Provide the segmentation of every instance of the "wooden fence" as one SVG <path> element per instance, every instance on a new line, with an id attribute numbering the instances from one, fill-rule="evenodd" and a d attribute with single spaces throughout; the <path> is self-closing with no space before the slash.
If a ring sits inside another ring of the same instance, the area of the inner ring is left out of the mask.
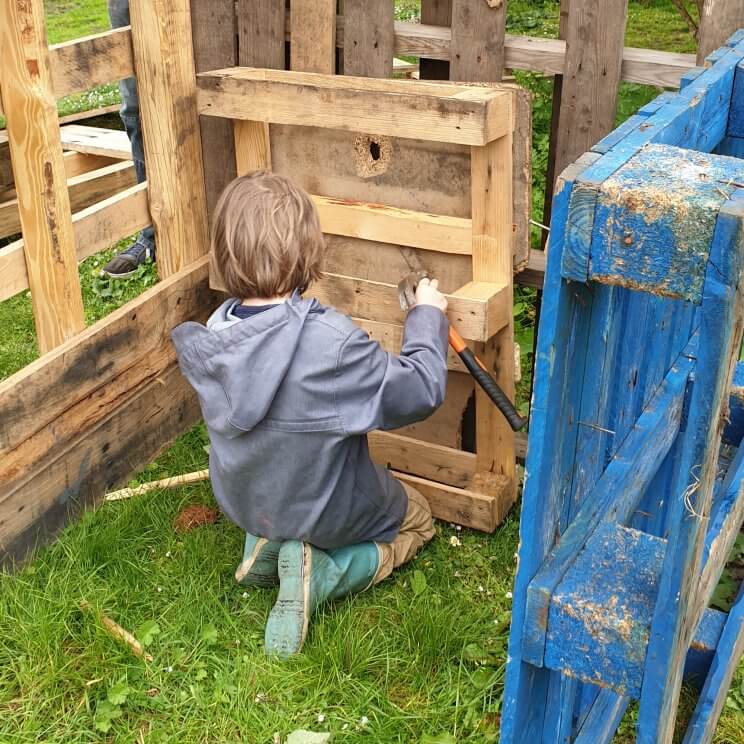
<path id="1" fill-rule="evenodd" d="M 183 320 L 203 318 L 218 301 L 207 280 L 207 213 L 225 182 L 235 173 L 235 149 L 230 122 L 197 115 L 195 72 L 241 65 L 288 67 L 380 77 L 391 75 L 393 55 L 420 57 L 422 76 L 479 82 L 499 80 L 504 69 L 530 70 L 557 76 L 553 146 L 557 171 L 612 128 L 619 80 L 675 87 L 695 60 L 691 56 L 622 47 L 627 1 L 571 0 L 571 12 L 562 13 L 561 40 L 505 35 L 506 4 L 481 0 L 422 0 L 422 24 L 395 23 L 391 0 L 346 0 L 339 15 L 336 0 L 292 0 L 289 13 L 283 0 L 131 0 L 132 26 L 47 48 L 42 0 L 1 0 L 0 5 L 0 97 L 9 128 L 0 141 L 0 224 L 20 226 L 24 239 L 0 249 L 0 301 L 27 289 L 31 292 L 41 358 L 0 384 L 0 553 L 9 558 L 21 556 L 39 540 L 55 532 L 71 512 L 100 498 L 107 489 L 125 481 L 200 417 L 196 400 L 177 370 L 168 330 Z M 59 97 L 135 74 L 140 86 L 149 183 L 135 186 L 130 163 L 79 152 L 63 153 L 55 101 Z M 85 329 L 77 261 L 141 228 L 151 220 L 157 230 L 160 284 L 91 327 Z M 539 286 L 542 278 L 542 254 L 535 253 L 517 280 Z M 517 233 L 523 235 L 529 202 L 514 202 Z M 514 242 L 518 269 L 523 267 L 525 242 Z M 716 29 L 716 15 L 706 22 Z"/>

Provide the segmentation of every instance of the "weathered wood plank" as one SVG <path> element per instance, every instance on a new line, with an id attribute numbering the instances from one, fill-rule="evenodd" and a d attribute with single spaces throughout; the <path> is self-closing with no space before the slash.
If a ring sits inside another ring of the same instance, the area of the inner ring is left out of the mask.
<path id="1" fill-rule="evenodd" d="M 207 287 L 207 260 L 205 256 L 193 266 L 165 280 L 88 328 L 77 337 L 30 364 L 0 384 L 0 459 L 3 463 L 1 483 L 18 478 L 24 472 L 35 467 L 35 459 L 58 446 L 62 447 L 66 437 L 76 436 L 81 425 L 90 425 L 105 415 L 103 400 L 109 398 L 115 401 L 122 390 L 134 389 L 143 382 L 149 382 L 175 360 L 175 351 L 170 340 L 170 330 L 179 323 L 194 318 L 204 319 L 219 301 L 219 295 Z M 79 414 L 69 417 L 67 412 L 85 400 L 90 409 L 84 418 Z"/>
<path id="2" fill-rule="evenodd" d="M 698 36 L 698 46 L 697 63 L 700 65 L 704 64 L 705 58 L 715 50 L 725 45 L 729 37 L 744 26 L 744 5 L 738 0 L 705 0 L 701 15 Z"/>
<path id="3" fill-rule="evenodd" d="M 326 233 L 421 248 L 451 254 L 472 255 L 471 239 L 472 235 L 471 220 L 467 219 L 401 209 L 379 204 L 363 203 L 313 195 L 313 200 L 318 210 L 322 229 Z"/>
<path id="4" fill-rule="evenodd" d="M 507 3 L 503 2 L 485 2 L 481 0 L 452 0 L 450 76 L 452 80 L 495 82 L 501 80 L 503 74 L 505 54 L 504 49 Z"/>
<path id="5" fill-rule="evenodd" d="M 371 319 L 384 323 L 403 324 L 406 313 L 400 308 L 397 285 L 371 281 L 326 272 L 323 277 L 311 286 L 306 295 L 316 298 L 322 303 L 336 308 L 341 312 L 354 317 Z M 468 285 L 462 288 L 462 293 L 447 295 L 449 304 L 448 314 L 450 321 L 459 331 L 464 338 L 478 340 L 489 338 L 509 322 L 511 305 L 507 302 L 507 293 L 503 286 L 495 284 L 486 287 L 481 283 L 472 287 Z M 213 269 L 210 280 L 213 288 L 220 290 L 224 288 L 217 273 Z"/>
<path id="6" fill-rule="evenodd" d="M 290 66 L 293 71 L 312 72 L 331 74 L 336 72 L 335 54 L 336 44 L 336 0 L 292 0 L 290 18 L 292 40 L 290 50 Z"/>
<path id="7" fill-rule="evenodd" d="M 233 127 L 236 173 L 239 177 L 255 170 L 271 170 L 271 153 L 269 133 L 269 126 L 265 121 L 233 120 Z"/>
<path id="8" fill-rule="evenodd" d="M 717 724 L 726 701 L 728 691 L 744 650 L 744 586 L 730 611 L 714 653 L 709 672 L 689 724 L 682 744 L 710 744 L 713 740 Z"/>
<path id="9" fill-rule="evenodd" d="M 49 50 L 53 91 L 57 98 L 83 91 L 113 81 L 130 77 L 134 74 L 131 31 L 130 27 L 123 27 L 101 33 L 50 46 Z"/>
<path id="10" fill-rule="evenodd" d="M 658 469 L 672 444 L 679 426 L 687 380 L 695 365 L 686 355 L 680 357 L 660 389 L 640 417 L 593 489 L 594 496 L 587 496 L 578 512 L 528 587 L 525 623 L 522 645 L 522 659 L 542 667 L 547 633 L 548 609 L 552 596 L 563 577 L 600 523 L 613 522 L 624 524 L 629 520 L 644 489 Z"/>
<path id="11" fill-rule="evenodd" d="M 502 89 L 426 86 L 414 81 L 343 77 L 343 85 L 331 77 L 304 73 L 300 75 L 246 68 L 201 73 L 198 77 L 200 113 L 213 116 L 266 121 L 273 123 L 320 127 L 461 144 L 483 145 L 512 131 L 513 93 Z"/>
<path id="12" fill-rule="evenodd" d="M 121 190 L 128 188 L 137 181 L 132 162 L 121 161 L 93 171 L 84 172 L 67 180 L 67 188 L 69 209 L 76 211 L 86 208 L 97 201 L 104 199 Z M 22 217 L 18 198 L 0 203 L 0 238 L 21 233 Z"/>
<path id="13" fill-rule="evenodd" d="M 374 461 L 395 470 L 459 488 L 467 488 L 476 470 L 476 459 L 474 454 L 453 448 L 422 441 L 388 432 L 373 432 L 368 435 L 370 452 Z"/>
<path id="14" fill-rule="evenodd" d="M 736 197 L 721 210 L 716 227 L 700 313 L 700 344 L 696 376 L 690 399 L 686 431 L 672 492 L 682 494 L 693 488 L 693 493 L 687 499 L 671 500 L 668 509 L 669 537 L 655 609 L 640 705 L 639 742 L 671 742 L 686 652 L 704 608 L 697 588 L 705 537 L 704 520 L 709 515 L 719 447 L 719 422 L 739 352 L 744 309 L 738 286 L 744 255 L 744 244 L 741 240 L 741 227 L 744 220 L 744 199 Z M 691 509 L 695 516 L 689 519 Z"/>
<path id="15" fill-rule="evenodd" d="M 91 255 L 142 229 L 150 223 L 147 195 L 147 183 L 141 183 L 119 192 L 72 215 L 77 260 L 81 261 Z M 23 248 L 23 240 L 19 240 L 0 249 L 0 302 L 27 289 L 29 284 Z"/>
<path id="16" fill-rule="evenodd" d="M 0 526 L 0 563 L 9 565 L 23 559 L 39 545 L 49 541 L 73 518 L 83 509 L 99 502 L 107 491 L 124 483 L 141 468 L 159 455 L 178 436 L 186 431 L 198 421 L 201 415 L 195 393 L 174 364 L 160 371 L 157 378 L 129 391 L 128 396 L 109 401 L 102 409 L 103 416 L 91 424 L 78 421 L 77 436 L 65 445 L 48 450 L 32 472 L 27 473 L 22 484 L 4 482 L 0 490 L 0 508 L 4 516 Z"/>
<path id="17" fill-rule="evenodd" d="M 261 67 L 275 69 L 285 69 L 285 38 L 287 31 L 285 4 L 284 0 L 237 0 L 238 52 L 240 66 Z M 202 69 L 218 69 L 217 65 Z"/>
<path id="18" fill-rule="evenodd" d="M 377 77 L 391 77 L 393 70 L 394 42 L 394 6 L 387 0 L 345 0 L 344 13 L 344 74 L 356 76 Z"/>
<path id="19" fill-rule="evenodd" d="M 560 115 L 555 155 L 555 172 L 559 173 L 601 138 L 614 128 L 617 96 L 621 75 L 623 44 L 627 14 L 627 0 L 621 0 L 601 9 L 593 0 L 571 0 L 566 33 L 566 58 L 560 104 Z"/>
<path id="20" fill-rule="evenodd" d="M 236 36 L 236 10 L 239 17 L 246 4 L 241 0 L 237 4 L 232 0 L 191 0 L 191 23 L 194 60 L 194 65 L 197 72 L 245 64 L 239 58 L 238 43 L 241 27 L 238 22 Z M 199 121 L 207 210 L 211 214 L 223 189 L 235 176 L 235 156 L 231 126 L 229 122 L 201 116 Z M 260 3 L 248 3 L 257 7 L 265 5 Z M 282 49 L 283 45 L 283 28 L 282 24 Z"/>
<path id="21" fill-rule="evenodd" d="M 196 103 L 195 73 L 189 4 L 188 0 L 132 0 L 131 9 L 136 73 L 140 87 L 149 93 L 140 97 L 140 110 L 143 128 L 151 213 L 158 246 L 158 272 L 162 279 L 173 274 L 208 252 L 209 247 L 205 185 L 198 114 Z M 161 22 L 167 16 L 168 23 Z"/>
<path id="22" fill-rule="evenodd" d="M 132 156 L 131 145 L 125 131 L 82 125 L 71 124 L 62 127 L 60 133 L 62 145 L 64 149 L 78 152 L 124 160 L 130 160 Z"/>
<path id="23" fill-rule="evenodd" d="M 84 329 L 84 314 L 75 251 L 70 204 L 63 162 L 56 105 L 51 88 L 51 76 L 45 28 L 43 3 L 39 0 L 23 3 L 0 3 L 0 46 L 3 50 L 3 62 L 0 66 L 0 79 L 18 200 L 18 213 L 25 238 L 24 249 L 31 291 L 35 298 L 33 309 L 39 350 L 44 354 Z"/>
<path id="24" fill-rule="evenodd" d="M 415 476 L 393 471 L 392 474 L 402 482 L 410 485 L 419 491 L 428 501 L 435 518 L 491 533 L 498 525 L 505 513 L 499 502 L 498 496 L 486 495 L 473 491 L 453 487 Z"/>
<path id="25" fill-rule="evenodd" d="M 512 137 L 510 133 L 484 147 L 471 149 L 472 215 L 472 261 L 474 282 L 501 283 L 505 288 L 507 301 L 511 307 L 513 294 L 512 271 Z M 517 490 L 514 433 L 503 415 L 497 410 L 484 391 L 476 387 L 476 447 L 478 471 L 503 476 L 508 484 L 504 498 L 515 502 Z M 509 313 L 508 322 L 494 335 L 481 338 L 486 344 L 477 350 L 484 364 L 492 372 L 499 386 L 511 401 L 515 398 L 513 315 Z"/>

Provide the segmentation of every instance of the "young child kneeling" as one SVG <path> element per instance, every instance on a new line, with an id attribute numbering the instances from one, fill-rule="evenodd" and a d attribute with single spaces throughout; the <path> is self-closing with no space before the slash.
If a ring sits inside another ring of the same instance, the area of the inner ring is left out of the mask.
<path id="1" fill-rule="evenodd" d="M 279 582 L 279 595 L 266 624 L 265 651 L 284 657 L 301 651 L 311 614 L 321 602 L 365 589 L 389 576 L 394 568 L 410 560 L 434 534 L 430 509 L 422 495 L 370 460 L 366 433 L 376 429 L 395 429 L 427 418 L 440 406 L 445 393 L 448 338 L 447 302 L 434 281 L 422 280 L 416 294 L 416 304 L 407 315 L 401 356 L 390 355 L 347 317 L 302 295 L 321 274 L 324 243 L 316 210 L 309 196 L 285 177 L 262 171 L 234 180 L 223 193 L 215 211 L 212 242 L 215 263 L 231 296 L 203 325 L 188 321 L 172 331 L 181 369 L 197 392 L 210 438 L 210 475 L 216 499 L 229 518 L 247 532 L 243 560 L 235 575 L 245 585 L 267 586 Z"/>

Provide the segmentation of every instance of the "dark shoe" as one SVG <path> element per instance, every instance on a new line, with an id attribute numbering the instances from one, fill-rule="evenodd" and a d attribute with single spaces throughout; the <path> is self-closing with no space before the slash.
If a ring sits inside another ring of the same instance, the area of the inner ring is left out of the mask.
<path id="1" fill-rule="evenodd" d="M 268 618 L 265 633 L 265 653 L 285 658 L 300 652 L 305 640 L 311 615 L 322 602 L 365 590 L 372 584 L 378 569 L 380 560 L 378 546 L 372 541 L 325 552 L 300 541 L 288 541 L 283 543 L 279 552 L 278 567 L 280 586 L 277 601 Z"/>
<path id="2" fill-rule="evenodd" d="M 243 560 L 236 570 L 235 577 L 238 582 L 247 586 L 269 587 L 278 583 L 278 556 L 281 545 L 280 541 L 273 541 L 257 537 L 247 532 L 246 535 Z"/>
<path id="3" fill-rule="evenodd" d="M 155 261 L 155 252 L 154 247 L 140 236 L 132 245 L 110 260 L 103 268 L 101 272 L 102 274 L 114 279 L 126 278 L 134 274 L 139 266 L 143 264 L 147 261 Z"/>

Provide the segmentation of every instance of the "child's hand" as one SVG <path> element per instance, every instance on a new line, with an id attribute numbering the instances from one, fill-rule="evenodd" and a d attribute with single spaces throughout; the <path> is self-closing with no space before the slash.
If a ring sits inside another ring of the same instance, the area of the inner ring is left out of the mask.
<path id="1" fill-rule="evenodd" d="M 418 283 L 415 294 L 416 300 L 416 305 L 428 305 L 436 307 L 446 314 L 448 306 L 447 298 L 438 290 L 438 279 L 431 280 L 427 278 L 423 278 Z"/>

